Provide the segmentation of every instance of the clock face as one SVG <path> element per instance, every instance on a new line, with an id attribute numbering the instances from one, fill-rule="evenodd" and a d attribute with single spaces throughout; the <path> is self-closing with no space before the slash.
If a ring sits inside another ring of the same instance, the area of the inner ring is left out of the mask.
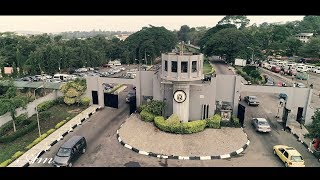
<path id="1" fill-rule="evenodd" d="M 181 90 L 176 90 L 178 91 L 175 91 L 174 95 L 174 99 L 177 103 L 181 103 L 185 101 L 186 99 L 186 93 L 185 92 Z"/>

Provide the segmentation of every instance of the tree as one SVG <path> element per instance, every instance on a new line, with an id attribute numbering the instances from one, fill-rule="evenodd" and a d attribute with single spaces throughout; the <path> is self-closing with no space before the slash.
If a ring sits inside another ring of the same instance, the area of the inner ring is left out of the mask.
<path id="1" fill-rule="evenodd" d="M 133 56 L 132 60 L 136 59 L 140 60 L 144 58 L 145 54 L 145 52 L 149 55 L 150 55 L 152 59 L 161 55 L 161 53 L 170 52 L 174 47 L 177 43 L 177 39 L 176 35 L 172 32 L 163 27 L 158 27 L 152 26 L 150 27 L 144 27 L 139 31 L 131 35 L 125 40 L 125 44 L 128 49 Z"/>
<path id="2" fill-rule="evenodd" d="M 315 37 L 317 38 L 313 38 L 300 49 L 300 53 L 306 57 L 319 58 L 320 58 L 320 37 Z"/>
<path id="3" fill-rule="evenodd" d="M 298 50 L 299 50 L 301 46 L 302 48 L 302 42 L 298 39 L 294 37 L 290 36 L 292 37 L 287 38 L 287 40 L 285 42 L 286 50 L 285 48 L 286 52 L 286 55 L 289 56 L 293 56 L 298 54 Z"/>
<path id="4" fill-rule="evenodd" d="M 182 25 L 184 26 L 181 26 L 179 31 L 177 32 L 178 40 L 181 41 L 187 42 L 190 38 L 189 39 L 189 34 L 188 34 L 190 31 L 190 27 L 186 25 Z"/>
<path id="5" fill-rule="evenodd" d="M 250 21 L 246 16 L 240 15 L 227 15 L 218 22 L 218 25 L 231 24 L 233 24 L 237 26 L 237 28 L 242 29 L 246 27 L 249 23 Z"/>
<path id="6" fill-rule="evenodd" d="M 81 101 L 80 96 L 85 92 L 87 87 L 86 86 L 86 81 L 83 79 L 77 79 L 74 81 L 72 81 L 62 85 L 60 88 L 60 90 L 64 95 L 64 101 L 67 105 L 71 105 L 76 103 L 80 103 Z"/>
<path id="7" fill-rule="evenodd" d="M 4 64 L 2 64 L 1 67 L 1 74 L 2 78 L 5 78 L 6 76 L 4 66 Z"/>
<path id="8" fill-rule="evenodd" d="M 320 110 L 318 109 L 317 109 L 312 117 L 312 122 L 310 126 L 309 135 L 312 138 L 316 138 L 320 139 Z"/>
<path id="9" fill-rule="evenodd" d="M 250 36 L 241 31 L 237 29 L 233 28 L 226 28 L 228 29 L 223 29 L 212 35 L 206 43 L 204 48 L 203 51 L 205 55 L 210 56 L 214 55 L 225 56 L 227 62 L 233 62 L 236 57 L 242 54 L 242 57 L 244 52 L 249 56 L 251 55 L 251 52 L 247 47 L 251 45 L 250 42 Z"/>
<path id="10" fill-rule="evenodd" d="M 17 67 L 14 61 L 12 67 L 13 68 L 12 75 L 13 79 L 14 78 L 18 76 L 18 72 Z"/>
<path id="11" fill-rule="evenodd" d="M 4 112 L 10 112 L 10 114 L 12 118 L 14 132 L 16 132 L 16 127 L 15 123 L 16 115 L 16 109 L 20 107 L 21 107 L 25 108 L 27 104 L 27 98 L 22 96 L 17 96 L 16 91 L 18 90 L 13 85 L 11 81 L 8 89 L 6 93 L 4 98 L 0 98 L 0 109 Z"/>

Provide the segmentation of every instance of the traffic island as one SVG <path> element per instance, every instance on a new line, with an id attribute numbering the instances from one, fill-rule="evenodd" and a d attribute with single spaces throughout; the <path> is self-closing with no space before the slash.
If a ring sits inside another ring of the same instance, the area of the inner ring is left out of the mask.
<path id="1" fill-rule="evenodd" d="M 117 139 L 123 146 L 137 153 L 149 156 L 161 158 L 172 159 L 199 160 L 221 159 L 230 158 L 243 152 L 248 146 L 250 142 L 246 134 L 242 128 L 233 128 L 223 127 L 220 129 L 212 129 L 210 128 L 198 133 L 190 134 L 173 134 L 164 132 L 155 127 L 152 122 L 145 122 L 140 120 L 138 114 L 132 114 L 120 127 L 117 131 Z"/>

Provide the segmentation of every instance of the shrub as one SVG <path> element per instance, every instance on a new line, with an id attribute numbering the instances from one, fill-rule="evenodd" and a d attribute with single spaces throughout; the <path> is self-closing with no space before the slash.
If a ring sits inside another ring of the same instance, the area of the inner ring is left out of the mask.
<path id="1" fill-rule="evenodd" d="M 29 150 L 30 149 L 37 144 L 47 137 L 48 135 L 49 134 L 45 133 L 43 134 L 32 142 L 32 143 L 28 145 L 25 149 Z"/>
<path id="2" fill-rule="evenodd" d="M 234 119 L 232 119 L 234 127 L 239 128 L 241 127 L 241 125 L 239 121 L 239 118 L 235 117 L 232 118 Z"/>
<path id="3" fill-rule="evenodd" d="M 226 120 L 222 121 L 221 120 L 220 125 L 222 127 L 234 127 L 232 122 L 230 121 L 224 121 Z"/>
<path id="4" fill-rule="evenodd" d="M 64 102 L 64 98 L 65 97 L 61 96 L 59 97 L 54 100 L 54 104 L 57 105 L 65 103 Z"/>
<path id="5" fill-rule="evenodd" d="M 146 108 L 146 105 L 141 105 L 137 107 L 137 110 L 139 114 L 142 110 Z"/>
<path id="6" fill-rule="evenodd" d="M 6 143 L 11 142 L 20 137 L 28 133 L 33 130 L 37 127 L 37 123 L 38 122 L 34 121 L 31 123 L 26 127 L 18 130 L 14 133 L 7 136 L 4 136 L 0 137 L 0 143 Z"/>
<path id="7" fill-rule="evenodd" d="M 59 128 L 67 122 L 68 121 L 64 120 L 56 124 L 55 129 L 58 129 Z"/>
<path id="8" fill-rule="evenodd" d="M 188 122 L 184 123 L 181 123 L 182 127 L 182 133 L 184 134 L 188 134 L 200 132 L 204 130 L 206 126 L 206 121 L 204 120 L 197 120 L 195 121 Z"/>
<path id="9" fill-rule="evenodd" d="M 67 121 L 71 119 L 70 117 L 66 117 L 66 119 Z"/>
<path id="10" fill-rule="evenodd" d="M 13 160 L 9 159 L 5 161 L 1 163 L 0 162 L 0 167 L 5 167 L 9 165 L 12 161 Z"/>
<path id="11" fill-rule="evenodd" d="M 84 97 L 80 99 L 80 104 L 84 106 L 89 106 L 91 99 L 87 97 Z"/>
<path id="12" fill-rule="evenodd" d="M 24 113 L 22 114 L 17 117 L 16 117 L 15 121 L 16 125 L 20 125 L 25 123 L 23 122 L 28 119 L 27 113 Z"/>
<path id="13" fill-rule="evenodd" d="M 164 120 L 164 117 L 160 116 L 156 116 L 154 119 L 155 125 L 161 130 L 167 132 L 179 134 L 188 134 L 193 133 L 200 132 L 204 130 L 206 126 L 206 121 L 204 120 L 200 120 L 189 122 L 183 123 L 177 122 L 176 118 L 172 118 L 171 122 L 168 123 L 168 120 Z"/>
<path id="14" fill-rule="evenodd" d="M 165 107 L 165 103 L 161 101 L 156 100 L 152 100 L 146 104 L 146 108 L 145 109 L 149 112 L 157 116 L 160 116 Z"/>
<path id="15" fill-rule="evenodd" d="M 210 117 L 207 119 L 206 120 L 207 125 L 206 123 L 206 125 L 208 128 L 212 128 L 219 129 L 220 127 L 221 116 L 219 114 L 215 114 L 215 115 Z"/>
<path id="16" fill-rule="evenodd" d="M 43 111 L 45 112 L 40 112 L 39 115 L 40 119 L 50 119 L 51 115 L 51 112 Z"/>
<path id="17" fill-rule="evenodd" d="M 46 101 L 41 103 L 37 106 L 38 111 L 40 112 L 48 110 L 50 108 L 55 105 L 55 101 L 53 100 L 48 100 L 50 101 Z"/>
<path id="18" fill-rule="evenodd" d="M 11 157 L 12 161 L 16 160 L 18 158 L 23 154 L 25 153 L 23 151 L 19 151 L 17 152 Z"/>
<path id="19" fill-rule="evenodd" d="M 180 117 L 175 114 L 172 114 L 166 121 L 166 123 L 171 125 L 181 123 L 180 119 L 178 118 Z"/>
<path id="20" fill-rule="evenodd" d="M 143 120 L 147 122 L 152 122 L 154 119 L 155 115 L 149 112 L 145 109 L 143 110 L 142 110 L 140 114 L 142 119 Z"/>
<path id="21" fill-rule="evenodd" d="M 0 127 L 0 137 L 4 135 L 9 131 L 14 128 L 13 127 L 12 121 L 13 120 L 9 121 L 4 124 Z"/>
<path id="22" fill-rule="evenodd" d="M 48 135 L 52 134 L 55 130 L 56 129 L 51 129 L 47 131 L 46 134 Z"/>
<path id="23" fill-rule="evenodd" d="M 64 99 L 64 103 L 68 105 L 71 105 L 75 103 L 76 102 L 76 98 L 70 98 L 65 96 Z"/>

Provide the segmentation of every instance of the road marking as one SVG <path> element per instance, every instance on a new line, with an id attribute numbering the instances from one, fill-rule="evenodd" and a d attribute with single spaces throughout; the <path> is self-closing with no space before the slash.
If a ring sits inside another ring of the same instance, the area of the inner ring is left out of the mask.
<path id="1" fill-rule="evenodd" d="M 122 141 L 120 137 L 118 137 L 118 141 L 121 142 Z"/>
<path id="2" fill-rule="evenodd" d="M 149 153 L 144 151 L 139 151 L 139 154 L 148 155 L 149 155 Z"/>
<path id="3" fill-rule="evenodd" d="M 220 157 L 221 159 L 230 158 L 230 154 L 226 154 L 224 155 L 220 155 Z"/>
<path id="4" fill-rule="evenodd" d="M 200 160 L 211 160 L 211 156 L 200 156 Z"/>
<path id="5" fill-rule="evenodd" d="M 249 146 L 250 142 L 250 140 L 248 140 L 246 144 Z"/>
<path id="6" fill-rule="evenodd" d="M 179 156 L 179 160 L 189 160 L 189 157 L 185 156 Z"/>
<path id="7" fill-rule="evenodd" d="M 237 149 L 236 153 L 239 154 L 245 150 L 242 148 L 238 150 Z"/>
<path id="8" fill-rule="evenodd" d="M 129 149 L 133 149 L 132 148 L 130 145 L 126 144 L 123 146 Z"/>

